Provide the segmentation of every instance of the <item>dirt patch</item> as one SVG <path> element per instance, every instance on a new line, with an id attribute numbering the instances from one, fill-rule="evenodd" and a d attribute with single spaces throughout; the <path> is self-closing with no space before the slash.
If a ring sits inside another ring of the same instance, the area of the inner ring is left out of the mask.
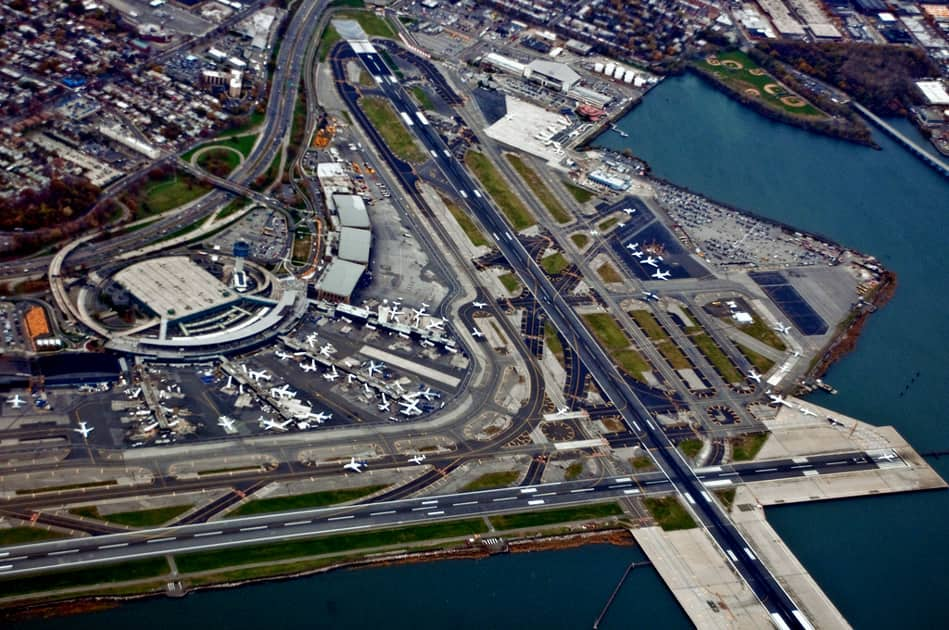
<path id="1" fill-rule="evenodd" d="M 780 94 L 787 92 L 782 86 L 776 83 L 770 83 L 763 86 L 764 91 L 768 94 L 772 96 L 776 96 Z"/>
<path id="2" fill-rule="evenodd" d="M 753 97 L 760 97 L 761 95 L 760 91 L 758 89 L 754 88 L 747 88 L 743 90 L 743 91 L 745 95 Z"/>
<path id="3" fill-rule="evenodd" d="M 765 70 L 762 68 L 753 68 L 748 71 L 750 75 L 755 76 L 763 76 L 767 74 Z"/>
<path id="4" fill-rule="evenodd" d="M 715 56 L 709 55 L 711 56 L 706 57 L 706 63 L 711 66 L 719 66 L 721 65 L 721 61 L 719 61 Z"/>
<path id="5" fill-rule="evenodd" d="M 741 70 L 745 67 L 740 62 L 733 60 L 723 60 L 719 63 L 727 68 L 733 70 Z"/>
<path id="6" fill-rule="evenodd" d="M 782 103 L 790 107 L 800 108 L 806 106 L 807 102 L 803 99 L 797 96 L 789 95 L 791 96 L 785 96 L 780 99 Z"/>

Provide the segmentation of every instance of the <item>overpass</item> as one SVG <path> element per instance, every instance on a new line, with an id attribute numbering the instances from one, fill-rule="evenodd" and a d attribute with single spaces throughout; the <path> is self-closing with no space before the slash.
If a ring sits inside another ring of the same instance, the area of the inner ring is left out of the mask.
<path id="1" fill-rule="evenodd" d="M 918 158 L 945 177 L 949 178 L 949 165 L 946 161 L 935 156 L 921 147 L 911 139 L 866 108 L 855 101 L 851 101 L 852 106 L 862 115 L 892 138 L 899 142 Z"/>

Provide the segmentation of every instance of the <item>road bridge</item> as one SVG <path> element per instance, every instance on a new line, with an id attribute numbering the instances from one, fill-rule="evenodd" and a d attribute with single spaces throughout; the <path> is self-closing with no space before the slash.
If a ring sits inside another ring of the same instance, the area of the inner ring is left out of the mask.
<path id="1" fill-rule="evenodd" d="M 860 104 L 855 101 L 851 101 L 852 106 L 862 115 L 870 121 L 876 126 L 901 144 L 922 161 L 945 177 L 949 178 L 949 164 L 944 160 L 939 158 L 922 148 L 918 144 L 891 125 Z"/>

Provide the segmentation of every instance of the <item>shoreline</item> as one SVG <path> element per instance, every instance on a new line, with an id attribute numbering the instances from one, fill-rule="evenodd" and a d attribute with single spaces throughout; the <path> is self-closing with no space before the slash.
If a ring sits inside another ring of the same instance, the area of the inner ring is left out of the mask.
<path id="1" fill-rule="evenodd" d="M 258 583 L 281 581 L 313 576 L 337 571 L 455 560 L 483 559 L 500 553 L 493 553 L 482 545 L 472 547 L 461 541 L 441 549 L 415 552 L 385 552 L 355 560 L 345 560 L 325 566 L 282 574 L 191 586 L 179 593 L 171 594 L 166 590 L 124 595 L 79 595 L 51 603 L 43 603 L 42 595 L 6 606 L 0 603 L 0 622 L 9 623 L 76 615 L 113 609 L 131 602 L 162 597 L 177 598 L 196 592 L 237 588 Z M 616 546 L 635 546 L 636 542 L 630 530 L 622 528 L 608 528 L 593 531 L 518 538 L 508 541 L 506 553 L 517 554 L 572 549 L 591 544 L 610 544 Z M 164 576 L 162 583 L 179 581 L 172 576 Z M 222 568 L 221 573 L 234 569 Z"/>

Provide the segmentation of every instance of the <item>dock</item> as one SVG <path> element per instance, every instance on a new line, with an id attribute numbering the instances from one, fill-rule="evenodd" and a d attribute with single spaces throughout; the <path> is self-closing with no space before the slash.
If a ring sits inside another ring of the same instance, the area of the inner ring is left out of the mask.
<path id="1" fill-rule="evenodd" d="M 598 630 L 600 624 L 612 605 L 615 599 L 631 572 L 638 566 L 649 566 L 650 562 L 631 562 L 624 572 L 616 586 L 612 592 L 600 613 L 597 617 L 592 626 L 593 630 Z"/>

